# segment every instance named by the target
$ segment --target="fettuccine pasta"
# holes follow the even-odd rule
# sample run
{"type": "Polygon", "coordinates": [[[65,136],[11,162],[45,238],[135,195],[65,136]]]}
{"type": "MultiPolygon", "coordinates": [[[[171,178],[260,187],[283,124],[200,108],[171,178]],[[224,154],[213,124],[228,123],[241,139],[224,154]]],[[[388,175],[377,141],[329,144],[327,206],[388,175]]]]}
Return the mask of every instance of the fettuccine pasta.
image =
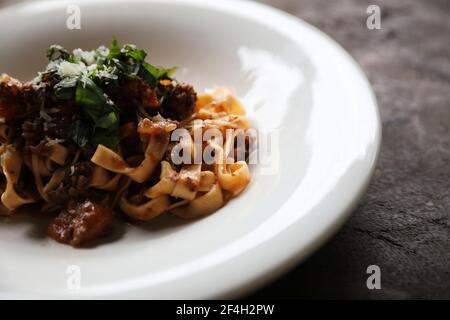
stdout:
{"type": "Polygon", "coordinates": [[[0,76],[0,215],[13,215],[21,206],[34,205],[56,216],[48,228],[48,235],[58,241],[75,246],[85,245],[107,233],[114,218],[121,217],[133,221],[149,221],[167,213],[185,220],[205,216],[219,210],[226,202],[242,193],[252,180],[247,160],[250,138],[244,135],[250,127],[243,107],[231,91],[225,88],[219,88],[198,95],[191,85],[178,82],[171,76],[175,70],[152,66],[145,61],[145,52],[132,45],[119,47],[115,39],[109,48],[103,47],[91,51],[75,50],[71,53],[59,46],[51,46],[48,52],[49,66],[32,81],[23,83],[4,74],[0,76]]]}

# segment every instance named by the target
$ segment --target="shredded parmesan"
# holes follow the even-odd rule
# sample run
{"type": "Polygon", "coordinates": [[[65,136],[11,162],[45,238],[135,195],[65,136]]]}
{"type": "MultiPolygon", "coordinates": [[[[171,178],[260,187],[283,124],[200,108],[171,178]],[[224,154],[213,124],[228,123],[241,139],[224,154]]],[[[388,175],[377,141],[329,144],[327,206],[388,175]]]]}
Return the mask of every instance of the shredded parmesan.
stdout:
{"type": "Polygon", "coordinates": [[[62,61],[58,66],[58,74],[63,77],[80,75],[84,71],[86,70],[86,66],[85,64],[81,62],[77,63],[71,63],[66,61],[62,61]]]}
{"type": "Polygon", "coordinates": [[[72,51],[76,62],[84,61],[88,66],[94,64],[96,61],[94,52],[88,51],[84,51],[81,49],[76,49],[72,51]]]}
{"type": "Polygon", "coordinates": [[[49,147],[50,147],[57,144],[63,143],[65,141],[64,139],[60,139],[56,138],[57,139],[52,139],[48,137],[45,138],[48,140],[45,145],[49,147]]]}
{"type": "Polygon", "coordinates": [[[46,121],[49,122],[52,120],[52,117],[47,113],[43,110],[40,110],[40,117],[46,121]]]}

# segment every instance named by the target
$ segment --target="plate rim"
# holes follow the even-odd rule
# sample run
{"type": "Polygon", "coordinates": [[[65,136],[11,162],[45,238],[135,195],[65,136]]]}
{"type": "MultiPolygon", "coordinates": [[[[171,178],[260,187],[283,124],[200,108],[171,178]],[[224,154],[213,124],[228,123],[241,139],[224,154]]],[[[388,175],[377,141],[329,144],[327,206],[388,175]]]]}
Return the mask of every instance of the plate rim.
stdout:
{"type": "MultiPolygon", "coordinates": [[[[294,37],[295,30],[288,30],[288,27],[305,28],[314,33],[325,41],[342,55],[352,67],[354,72],[361,80],[369,102],[364,108],[372,108],[375,115],[376,127],[373,149],[374,156],[363,176],[354,184],[357,190],[339,212],[333,213],[333,220],[328,220],[326,225],[315,232],[315,236],[309,238],[306,245],[299,246],[291,252],[278,259],[276,263],[268,264],[250,277],[239,281],[223,281],[213,288],[205,289],[205,286],[198,287],[192,298],[224,298],[241,297],[264,285],[269,283],[302,262],[326,242],[339,230],[349,217],[366,191],[376,168],[380,153],[382,134],[381,117],[375,94],[366,75],[360,66],[346,50],[332,38],[316,27],[295,16],[273,7],[260,3],[244,0],[217,0],[213,1],[203,0],[109,0],[108,5],[125,2],[132,3],[153,3],[178,4],[198,6],[220,10],[250,18],[250,10],[253,17],[258,13],[271,17],[271,22],[265,23],[272,28],[275,21],[279,23],[277,30],[294,37]],[[241,12],[237,12],[236,4],[241,12]]],[[[118,290],[105,295],[92,294],[87,296],[92,298],[127,299],[131,297],[137,299],[145,299],[145,293],[150,291],[152,286],[148,285],[137,288],[132,288],[128,290],[118,290]]],[[[20,10],[29,6],[44,5],[52,2],[55,6],[55,1],[46,0],[29,3],[20,3],[1,8],[0,15],[6,11],[20,10]]],[[[65,0],[58,2],[58,6],[66,4],[87,3],[96,5],[104,0],[65,0]]],[[[218,266],[214,265],[204,268],[204,277],[209,279],[217,277],[218,266]]],[[[242,253],[248,256],[256,253],[254,247],[242,253]]],[[[238,256],[234,256],[225,262],[237,264],[238,256]]],[[[74,294],[63,298],[81,298],[74,294]]],[[[280,232],[286,234],[293,231],[286,229],[280,232]]],[[[275,242],[279,234],[269,241],[275,242]]],[[[267,240],[259,245],[263,246],[267,240]]]]}

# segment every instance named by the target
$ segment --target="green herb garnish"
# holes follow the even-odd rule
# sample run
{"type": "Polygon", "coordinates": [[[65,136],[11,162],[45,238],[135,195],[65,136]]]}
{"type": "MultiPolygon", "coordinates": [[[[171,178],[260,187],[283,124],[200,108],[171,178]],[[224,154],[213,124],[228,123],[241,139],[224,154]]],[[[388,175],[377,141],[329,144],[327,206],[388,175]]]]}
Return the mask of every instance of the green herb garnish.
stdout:
{"type": "Polygon", "coordinates": [[[120,111],[105,93],[107,87],[119,85],[122,80],[141,78],[153,87],[157,87],[159,81],[165,79],[171,80],[176,68],[164,68],[154,66],[145,61],[148,53],[132,44],[126,44],[120,47],[114,37],[109,48],[102,46],[94,50],[89,51],[75,50],[72,55],[65,49],[58,45],[52,45],[47,51],[47,56],[50,62],[44,74],[54,82],[54,93],[56,98],[61,101],[74,101],[81,109],[80,119],[69,128],[68,137],[77,144],[82,147],[101,144],[114,149],[120,141],[119,129],[120,125],[120,111]]]}

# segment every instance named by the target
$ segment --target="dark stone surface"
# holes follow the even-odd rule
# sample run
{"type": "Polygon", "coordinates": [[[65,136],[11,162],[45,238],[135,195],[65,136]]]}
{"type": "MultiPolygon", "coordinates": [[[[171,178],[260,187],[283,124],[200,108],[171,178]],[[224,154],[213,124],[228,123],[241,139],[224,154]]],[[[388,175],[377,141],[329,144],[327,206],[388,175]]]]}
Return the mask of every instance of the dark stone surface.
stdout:
{"type": "MultiPolygon", "coordinates": [[[[376,92],[383,121],[383,141],[379,163],[375,176],[359,207],[339,233],[320,250],[297,268],[274,283],[254,293],[250,298],[354,298],[358,299],[439,298],[450,298],[450,0],[265,0],[261,1],[298,16],[326,32],[351,53],[364,69],[376,92]],[[382,30],[370,30],[366,29],[367,5],[378,4],[382,12],[382,30]],[[368,290],[366,286],[366,267],[373,264],[380,265],[382,290],[368,290]]],[[[11,0],[0,0],[0,6],[15,2],[11,0]]]]}
{"type": "Polygon", "coordinates": [[[450,299],[450,0],[423,1],[419,0],[362,1],[358,0],[264,0],[264,2],[296,15],[323,30],[348,50],[364,69],[376,93],[383,121],[383,140],[378,168],[366,195],[350,219],[335,237],[304,263],[274,283],[254,293],[250,298],[304,298],[401,299],[405,298],[424,299],[450,299]],[[366,26],[366,9],[371,3],[381,7],[381,30],[368,30],[366,26]],[[366,286],[366,268],[374,263],[381,268],[381,290],[368,290],[366,286]]]}

